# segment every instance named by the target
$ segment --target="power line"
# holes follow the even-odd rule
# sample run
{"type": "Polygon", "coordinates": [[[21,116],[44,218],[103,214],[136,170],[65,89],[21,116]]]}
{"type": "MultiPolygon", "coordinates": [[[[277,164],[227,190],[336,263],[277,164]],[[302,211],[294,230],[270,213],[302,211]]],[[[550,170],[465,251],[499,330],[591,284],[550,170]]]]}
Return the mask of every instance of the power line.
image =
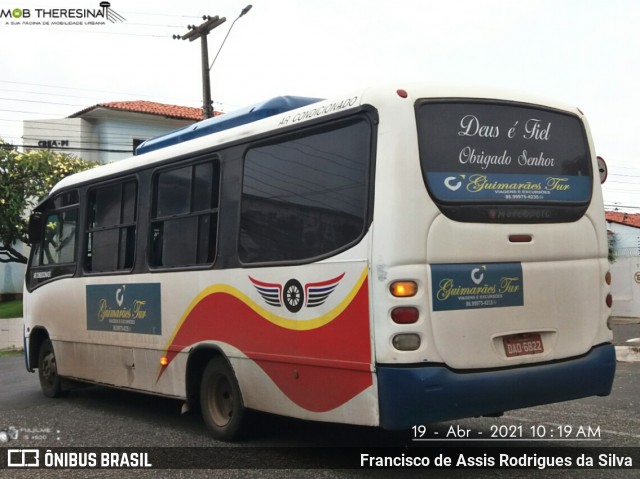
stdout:
{"type": "MultiPolygon", "coordinates": [[[[72,109],[76,112],[80,110],[105,103],[109,103],[111,101],[100,100],[95,97],[84,97],[43,92],[22,91],[16,91],[27,95],[56,96],[66,98],[84,98],[91,101],[84,103],[69,103],[35,99],[2,97],[0,100],[18,104],[23,103],[47,105],[55,105],[72,109]]],[[[121,93],[112,92],[112,96],[116,96],[120,99],[115,101],[148,101],[181,107],[200,108],[199,106],[191,106],[198,103],[192,99],[160,96],[160,95],[151,96],[143,94],[121,93]],[[133,97],[135,100],[122,99],[123,96],[133,97]]],[[[11,113],[19,113],[39,115],[56,115],[56,113],[45,113],[40,110],[37,111],[12,108],[5,108],[0,110],[11,113]]],[[[229,108],[231,104],[215,101],[216,111],[223,111],[229,108]]],[[[67,117],[69,113],[58,113],[57,115],[67,117]]],[[[0,91],[12,91],[5,89],[0,89],[0,91]]],[[[15,119],[16,122],[22,119],[15,119]]]]}
{"type": "MultiPolygon", "coordinates": [[[[83,133],[81,129],[77,129],[69,128],[65,129],[55,128],[30,128],[25,134],[24,130],[22,134],[25,139],[37,139],[37,135],[46,134],[49,139],[67,139],[71,136],[81,135],[83,133]]],[[[125,139],[131,137],[131,131],[130,127],[117,126],[119,127],[113,127],[113,130],[106,134],[101,134],[99,138],[106,139],[125,139]]],[[[172,125],[155,121],[156,125],[163,128],[176,130],[176,128],[180,128],[180,125],[172,125]]],[[[148,126],[150,122],[141,122],[141,126],[148,126]]],[[[184,124],[184,126],[189,126],[195,122],[189,122],[184,124]]],[[[89,136],[92,132],[84,132],[89,136]]]]}
{"type": "MultiPolygon", "coordinates": [[[[0,80],[0,84],[4,83],[12,85],[27,86],[41,88],[51,88],[61,90],[73,90],[74,93],[81,91],[89,92],[99,94],[108,94],[120,97],[125,96],[131,97],[137,99],[145,99],[149,101],[154,101],[166,103],[177,102],[191,104],[197,104],[201,101],[194,98],[160,95],[151,95],[147,92],[140,93],[119,91],[72,87],[57,85],[6,80],[0,80]]],[[[0,89],[2,91],[21,92],[29,95],[33,94],[38,95],[55,96],[67,98],[81,98],[91,100],[97,103],[101,102],[94,97],[86,96],[70,95],[59,93],[48,92],[29,90],[18,90],[0,89]]],[[[241,105],[216,101],[212,102],[220,106],[220,110],[237,107],[241,105]]],[[[11,101],[20,101],[20,99],[11,99],[11,101]]],[[[73,104],[68,105],[73,107],[73,104]]]]}
{"type": "Polygon", "coordinates": [[[60,150],[75,151],[98,152],[123,153],[133,154],[133,145],[131,149],[111,149],[105,148],[65,147],[51,147],[28,145],[11,143],[12,147],[28,149],[62,151],[60,150]]]}
{"type": "Polygon", "coordinates": [[[58,114],[54,113],[50,113],[31,111],[16,110],[4,109],[0,109],[0,111],[15,113],[20,113],[35,114],[46,115],[55,116],[59,116],[58,114]]]}
{"type": "Polygon", "coordinates": [[[640,167],[634,167],[618,165],[614,165],[616,166],[611,166],[611,168],[618,168],[627,169],[640,170],[640,167]]]}
{"type": "MultiPolygon", "coordinates": [[[[77,99],[84,99],[88,100],[95,101],[95,96],[90,96],[70,95],[66,94],[56,93],[41,91],[25,90],[6,88],[0,88],[0,92],[7,93],[15,93],[26,94],[30,96],[33,95],[52,97],[72,98],[77,99]]],[[[118,95],[135,96],[141,96],[135,94],[122,92],[118,95]]],[[[10,101],[22,101],[21,99],[17,98],[11,98],[10,101]]]]}
{"type": "Polygon", "coordinates": [[[39,100],[20,99],[0,97],[0,101],[1,100],[16,102],[25,102],[30,103],[47,104],[52,105],[73,106],[81,107],[84,105],[80,104],[74,104],[54,102],[39,100]]]}
{"type": "MultiPolygon", "coordinates": [[[[53,88],[63,90],[84,91],[98,93],[107,93],[117,95],[124,95],[136,97],[147,97],[149,96],[148,92],[142,93],[135,93],[107,90],[93,89],[77,87],[69,87],[57,85],[23,82],[4,80],[0,80],[0,83],[6,83],[16,85],[24,85],[45,88],[53,88]]],[[[46,95],[49,94],[59,96],[68,96],[54,93],[52,93],[22,90],[26,93],[46,95]]],[[[197,100],[189,99],[188,102],[197,103],[197,100]]],[[[181,100],[185,100],[187,97],[180,97],[181,100]]],[[[165,97],[170,98],[178,99],[178,97],[165,97]]],[[[90,97],[78,97],[81,98],[85,98],[90,99],[90,97]]],[[[69,96],[73,98],[77,96],[69,96]]]]}
{"type": "MultiPolygon", "coordinates": [[[[150,34],[130,33],[122,32],[100,31],[93,28],[90,30],[79,29],[75,30],[65,29],[53,27],[39,27],[43,30],[49,32],[62,33],[66,33],[100,35],[127,36],[157,38],[169,39],[171,37],[167,34],[150,34]]],[[[13,28],[23,30],[30,30],[34,27],[30,25],[18,25],[10,27],[13,28]]]]}
{"type": "Polygon", "coordinates": [[[621,208],[632,209],[636,209],[640,210],[640,206],[638,206],[624,205],[620,203],[609,204],[605,203],[604,205],[606,209],[607,207],[614,208],[621,208]]]}

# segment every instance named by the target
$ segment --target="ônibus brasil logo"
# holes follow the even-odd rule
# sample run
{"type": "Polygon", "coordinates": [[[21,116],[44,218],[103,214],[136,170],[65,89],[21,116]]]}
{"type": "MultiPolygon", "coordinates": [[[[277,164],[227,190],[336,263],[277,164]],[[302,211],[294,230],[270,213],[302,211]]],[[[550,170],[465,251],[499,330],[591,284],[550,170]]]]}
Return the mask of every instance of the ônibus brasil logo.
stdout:
{"type": "Polygon", "coordinates": [[[126,19],[111,8],[111,3],[107,1],[103,1],[99,3],[99,8],[92,9],[88,8],[24,8],[0,9],[0,19],[5,19],[18,20],[21,22],[13,22],[10,24],[49,24],[54,25],[60,22],[76,24],[81,24],[85,21],[89,24],[97,23],[106,20],[112,23],[120,22],[124,22],[126,19]]]}
{"type": "Polygon", "coordinates": [[[303,286],[297,279],[289,279],[284,285],[279,283],[269,283],[248,277],[266,304],[275,307],[280,307],[284,305],[288,311],[295,313],[299,312],[305,304],[307,308],[320,306],[325,303],[330,294],[336,289],[345,274],[345,272],[334,278],[324,281],[307,283],[303,286]]]}

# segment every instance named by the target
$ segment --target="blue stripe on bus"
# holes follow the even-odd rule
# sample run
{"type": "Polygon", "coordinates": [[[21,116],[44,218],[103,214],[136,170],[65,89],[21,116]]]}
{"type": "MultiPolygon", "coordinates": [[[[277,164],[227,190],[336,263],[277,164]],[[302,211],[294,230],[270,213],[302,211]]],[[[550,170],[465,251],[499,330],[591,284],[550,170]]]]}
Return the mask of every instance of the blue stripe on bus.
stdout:
{"type": "Polygon", "coordinates": [[[510,410],[598,395],[603,396],[610,394],[616,366],[615,347],[609,344],[594,347],[588,354],[573,359],[513,368],[459,373],[441,365],[413,367],[378,365],[377,371],[380,411],[380,426],[386,429],[407,429],[420,424],[499,413],[510,410]]]}

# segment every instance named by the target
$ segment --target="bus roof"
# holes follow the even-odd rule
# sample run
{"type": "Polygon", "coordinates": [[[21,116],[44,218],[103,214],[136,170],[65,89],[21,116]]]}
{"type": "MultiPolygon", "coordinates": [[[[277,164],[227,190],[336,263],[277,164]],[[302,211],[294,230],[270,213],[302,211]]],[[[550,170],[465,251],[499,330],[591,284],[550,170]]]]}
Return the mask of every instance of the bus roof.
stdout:
{"type": "Polygon", "coordinates": [[[172,145],[242,125],[321,101],[323,99],[317,98],[290,96],[280,96],[261,103],[242,108],[227,114],[220,115],[213,118],[207,119],[158,137],[143,142],[136,150],[136,155],[152,151],[172,145]]]}

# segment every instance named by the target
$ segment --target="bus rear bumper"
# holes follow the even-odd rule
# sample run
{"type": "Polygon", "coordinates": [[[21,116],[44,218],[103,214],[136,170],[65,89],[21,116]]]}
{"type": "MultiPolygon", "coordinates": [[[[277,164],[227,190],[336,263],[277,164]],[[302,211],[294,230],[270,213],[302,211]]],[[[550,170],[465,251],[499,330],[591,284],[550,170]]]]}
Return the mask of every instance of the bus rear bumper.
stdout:
{"type": "Polygon", "coordinates": [[[595,347],[583,356],[566,360],[506,369],[486,370],[479,372],[456,372],[442,365],[414,366],[409,367],[382,365],[377,365],[377,373],[380,409],[380,426],[386,429],[408,429],[415,425],[468,417],[497,414],[509,410],[597,395],[606,397],[611,391],[616,366],[615,347],[609,343],[595,347]]]}

